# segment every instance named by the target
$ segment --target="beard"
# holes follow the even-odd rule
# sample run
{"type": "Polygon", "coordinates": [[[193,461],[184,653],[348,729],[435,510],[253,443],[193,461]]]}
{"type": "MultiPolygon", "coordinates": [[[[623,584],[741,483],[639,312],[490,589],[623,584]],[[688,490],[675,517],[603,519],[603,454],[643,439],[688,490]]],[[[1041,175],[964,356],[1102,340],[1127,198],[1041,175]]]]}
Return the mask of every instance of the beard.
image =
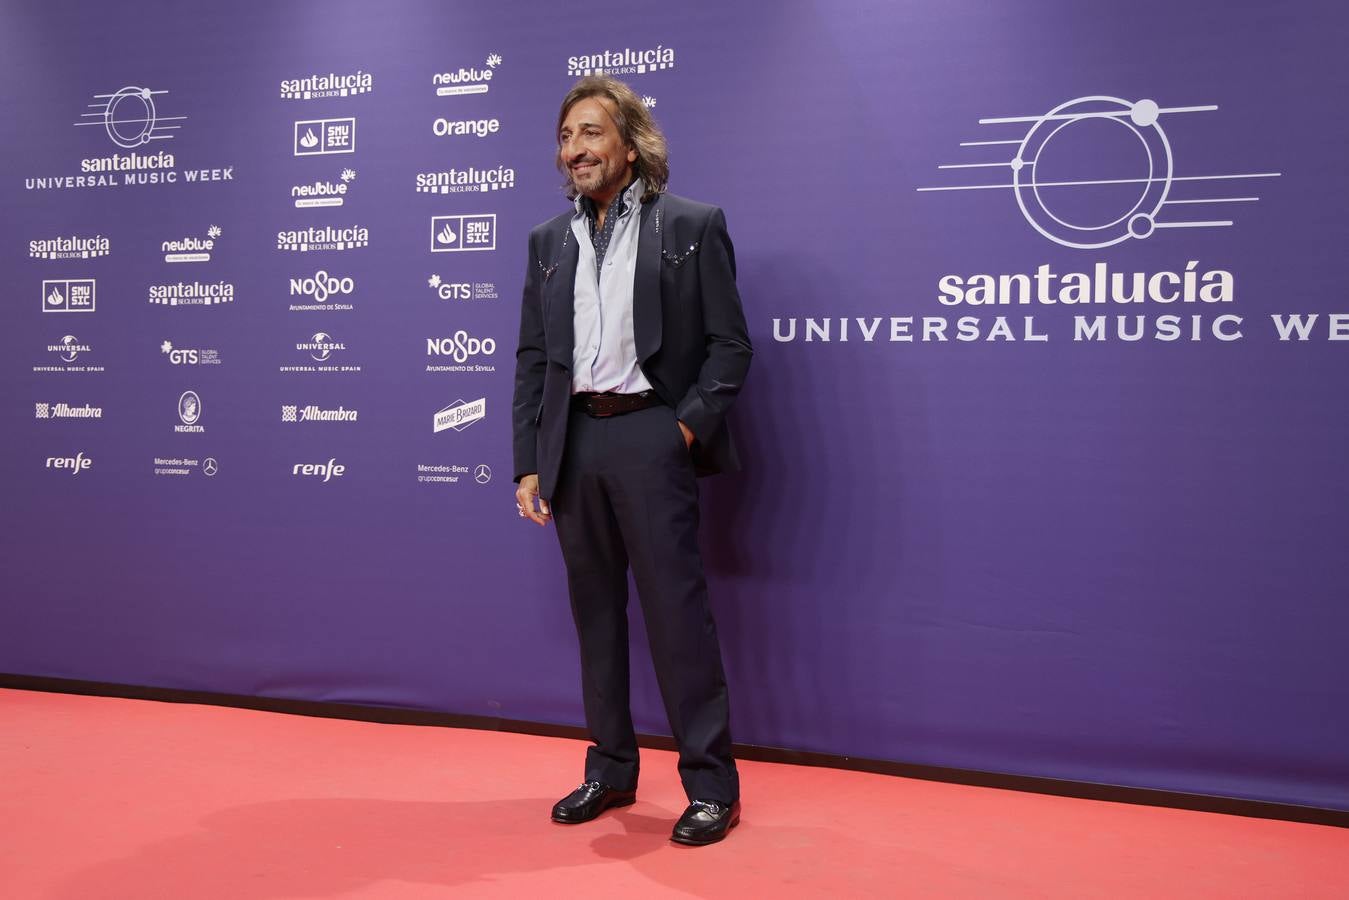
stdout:
{"type": "Polygon", "coordinates": [[[628,167],[622,166],[615,162],[602,162],[594,160],[595,164],[578,176],[569,166],[568,177],[573,188],[578,195],[592,196],[596,194],[607,194],[613,191],[618,191],[625,187],[629,176],[628,167]]]}

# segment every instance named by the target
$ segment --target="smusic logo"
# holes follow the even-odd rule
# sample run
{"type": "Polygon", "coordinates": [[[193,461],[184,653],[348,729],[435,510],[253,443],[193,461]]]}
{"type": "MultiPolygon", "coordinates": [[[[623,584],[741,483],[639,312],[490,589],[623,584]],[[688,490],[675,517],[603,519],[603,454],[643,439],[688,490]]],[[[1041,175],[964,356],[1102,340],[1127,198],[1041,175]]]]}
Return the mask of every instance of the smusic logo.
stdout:
{"type": "Polygon", "coordinates": [[[345,118],[295,121],[294,126],[293,156],[307,156],[354,153],[356,122],[354,117],[345,118]]]}
{"type": "Polygon", "coordinates": [[[42,312],[60,313],[65,312],[94,312],[96,308],[96,281],[92,279],[65,279],[63,280],[44,280],[42,284],[42,312]]]}
{"type": "Polygon", "coordinates": [[[472,215],[438,216],[431,218],[431,252],[483,251],[495,249],[495,236],[496,214],[478,214],[472,215]]]}

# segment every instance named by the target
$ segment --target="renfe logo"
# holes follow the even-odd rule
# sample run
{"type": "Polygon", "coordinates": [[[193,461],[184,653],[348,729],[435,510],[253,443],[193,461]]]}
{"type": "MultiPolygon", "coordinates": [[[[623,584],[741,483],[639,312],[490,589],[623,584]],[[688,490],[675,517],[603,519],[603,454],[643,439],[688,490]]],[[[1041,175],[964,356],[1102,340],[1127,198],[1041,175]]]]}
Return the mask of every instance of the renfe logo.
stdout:
{"type": "Polygon", "coordinates": [[[47,457],[46,462],[46,469],[69,470],[73,476],[92,467],[92,460],[80,452],[74,457],[47,457]]]}
{"type": "Polygon", "coordinates": [[[326,464],[297,464],[293,466],[292,472],[293,476],[320,477],[325,484],[333,478],[342,477],[345,472],[345,465],[336,463],[335,458],[331,458],[326,464]]]}

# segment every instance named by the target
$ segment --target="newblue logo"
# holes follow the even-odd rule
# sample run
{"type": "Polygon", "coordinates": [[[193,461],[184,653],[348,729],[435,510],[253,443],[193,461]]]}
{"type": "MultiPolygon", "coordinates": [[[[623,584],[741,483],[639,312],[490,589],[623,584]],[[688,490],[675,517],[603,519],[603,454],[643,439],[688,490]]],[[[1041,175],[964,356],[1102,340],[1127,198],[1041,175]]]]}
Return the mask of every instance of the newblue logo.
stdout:
{"type": "Polygon", "coordinates": [[[435,86],[437,96],[454,96],[487,93],[496,68],[504,61],[499,54],[493,53],[487,56],[484,69],[460,67],[456,72],[443,72],[435,74],[432,79],[435,86]]]}

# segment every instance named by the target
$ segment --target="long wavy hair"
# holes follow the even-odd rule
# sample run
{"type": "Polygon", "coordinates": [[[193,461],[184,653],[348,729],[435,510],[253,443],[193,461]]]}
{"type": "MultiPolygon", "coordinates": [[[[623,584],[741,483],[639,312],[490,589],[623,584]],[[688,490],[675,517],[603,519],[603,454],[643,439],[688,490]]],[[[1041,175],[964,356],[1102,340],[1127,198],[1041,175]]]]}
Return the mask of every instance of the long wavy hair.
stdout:
{"type": "MultiPolygon", "coordinates": [[[[624,144],[636,150],[637,159],[633,166],[645,187],[642,203],[667,190],[669,176],[668,149],[665,137],[639,96],[625,83],[612,77],[596,75],[582,78],[571,89],[562,102],[554,134],[556,139],[572,106],[584,99],[593,97],[608,99],[614,105],[610,112],[624,144]]],[[[567,198],[574,200],[578,193],[569,176],[563,186],[567,198]]],[[[559,149],[555,161],[558,170],[566,176],[568,171],[559,149]]]]}

